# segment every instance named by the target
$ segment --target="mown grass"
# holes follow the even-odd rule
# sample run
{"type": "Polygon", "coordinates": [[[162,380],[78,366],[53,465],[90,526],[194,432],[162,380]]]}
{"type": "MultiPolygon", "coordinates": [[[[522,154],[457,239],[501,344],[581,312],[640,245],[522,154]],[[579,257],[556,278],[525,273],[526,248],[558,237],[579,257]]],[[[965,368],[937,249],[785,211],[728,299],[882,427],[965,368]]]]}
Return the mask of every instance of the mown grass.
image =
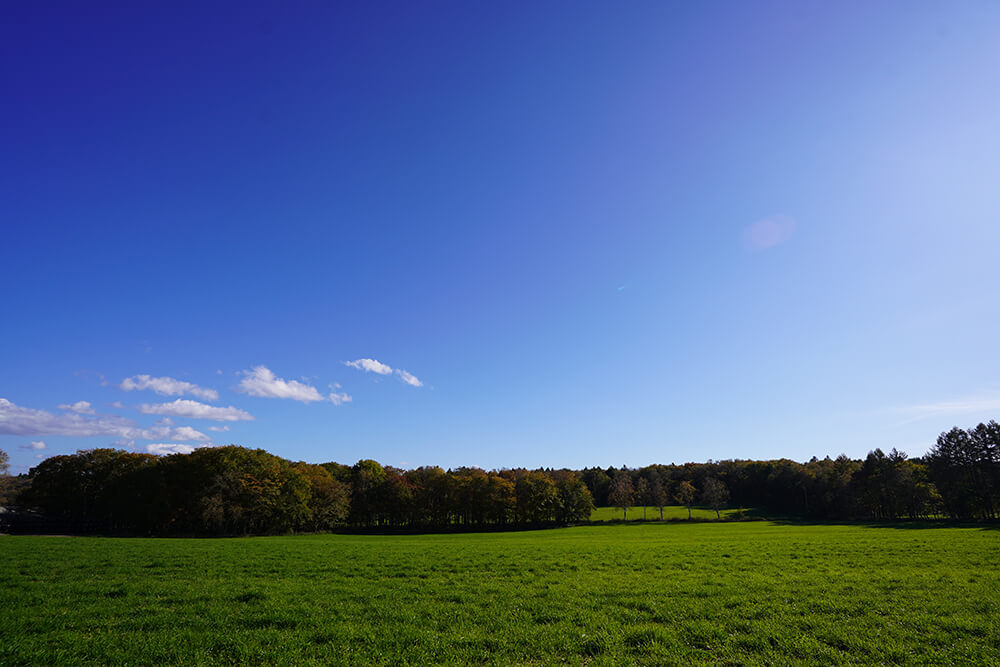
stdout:
{"type": "Polygon", "coordinates": [[[329,535],[214,540],[39,537],[0,537],[0,664],[139,663],[225,664],[255,662],[284,664],[459,663],[685,664],[690,663],[1000,663],[1000,532],[978,528],[901,528],[854,526],[803,526],[756,523],[617,524],[513,533],[393,536],[329,535]]]}

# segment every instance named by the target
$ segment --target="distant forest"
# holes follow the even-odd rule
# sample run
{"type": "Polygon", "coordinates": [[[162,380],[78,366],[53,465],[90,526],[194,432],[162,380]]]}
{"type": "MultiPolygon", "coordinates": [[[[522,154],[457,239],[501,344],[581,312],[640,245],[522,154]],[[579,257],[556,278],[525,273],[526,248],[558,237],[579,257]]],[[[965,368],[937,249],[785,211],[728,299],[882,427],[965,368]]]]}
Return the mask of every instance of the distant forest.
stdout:
{"type": "Polygon", "coordinates": [[[230,445],[163,457],[112,449],[94,449],[48,458],[24,476],[6,476],[6,454],[0,451],[0,520],[8,530],[110,533],[144,535],[240,535],[354,529],[383,530],[483,530],[525,526],[564,525],[589,521],[594,506],[619,506],[624,516],[632,506],[698,505],[713,508],[754,508],[772,515],[827,520],[860,519],[887,520],[941,518],[964,520],[997,519],[1000,512],[1000,425],[993,421],[965,430],[957,428],[942,434],[925,457],[910,458],[900,451],[872,450],[864,460],[815,458],[804,464],[785,459],[765,461],[739,460],[640,467],[485,471],[480,469],[424,467],[406,471],[365,459],[353,465],[292,462],[262,451],[230,445]]]}

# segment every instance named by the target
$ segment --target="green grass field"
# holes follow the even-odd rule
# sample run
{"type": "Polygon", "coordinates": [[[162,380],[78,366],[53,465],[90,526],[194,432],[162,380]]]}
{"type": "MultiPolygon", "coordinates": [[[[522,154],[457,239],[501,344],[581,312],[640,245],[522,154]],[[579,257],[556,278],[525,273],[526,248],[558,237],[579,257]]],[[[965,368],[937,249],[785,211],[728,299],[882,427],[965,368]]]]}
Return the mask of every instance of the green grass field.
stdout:
{"type": "Polygon", "coordinates": [[[237,539],[137,539],[0,536],[0,664],[121,663],[409,663],[446,662],[646,664],[727,663],[1000,663],[1000,531],[980,528],[927,528],[682,522],[663,524],[615,524],[513,533],[394,536],[325,535],[237,539]]]}

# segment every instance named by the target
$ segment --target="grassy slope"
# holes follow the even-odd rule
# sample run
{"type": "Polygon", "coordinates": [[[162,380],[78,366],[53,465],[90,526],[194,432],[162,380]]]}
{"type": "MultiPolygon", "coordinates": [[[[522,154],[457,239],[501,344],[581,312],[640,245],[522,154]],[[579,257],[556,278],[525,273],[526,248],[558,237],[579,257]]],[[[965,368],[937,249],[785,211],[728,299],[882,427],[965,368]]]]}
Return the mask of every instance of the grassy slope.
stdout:
{"type": "Polygon", "coordinates": [[[265,661],[288,664],[343,662],[592,662],[596,663],[722,661],[751,662],[1000,662],[1000,531],[971,528],[873,528],[858,526],[787,526],[756,522],[729,524],[624,524],[517,533],[401,536],[314,536],[205,540],[0,537],[0,664],[75,662],[210,663],[265,661]]]}

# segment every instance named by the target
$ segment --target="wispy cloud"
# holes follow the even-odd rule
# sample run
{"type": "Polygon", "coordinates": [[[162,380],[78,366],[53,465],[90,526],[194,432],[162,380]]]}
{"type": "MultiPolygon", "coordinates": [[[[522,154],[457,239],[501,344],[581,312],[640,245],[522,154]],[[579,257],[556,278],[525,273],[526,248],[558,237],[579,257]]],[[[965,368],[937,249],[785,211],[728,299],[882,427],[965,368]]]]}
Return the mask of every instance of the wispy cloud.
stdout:
{"type": "Polygon", "coordinates": [[[315,387],[293,380],[286,380],[276,377],[273,372],[263,365],[259,365],[250,370],[242,371],[244,377],[236,389],[251,396],[273,398],[283,398],[295,400],[305,403],[324,401],[323,397],[315,387]]]}
{"type": "Polygon", "coordinates": [[[341,405],[344,403],[348,403],[353,401],[352,397],[346,393],[342,392],[334,392],[329,395],[330,401],[335,405],[341,405]]]}
{"type": "Polygon", "coordinates": [[[26,445],[22,446],[21,449],[37,451],[46,449],[48,447],[44,441],[33,441],[26,445]]]}
{"type": "Polygon", "coordinates": [[[778,245],[789,239],[795,231],[796,223],[790,216],[778,215],[759,220],[744,229],[742,237],[744,247],[754,251],[767,249],[778,245]]]}
{"type": "Polygon", "coordinates": [[[90,403],[86,401],[78,401],[71,404],[63,404],[56,406],[61,410],[69,411],[81,414],[87,414],[92,415],[96,414],[90,403]]]}
{"type": "Polygon", "coordinates": [[[186,441],[210,441],[208,436],[188,426],[173,428],[167,425],[144,428],[129,419],[112,415],[93,417],[72,413],[56,415],[43,410],[38,410],[19,406],[4,398],[0,398],[0,434],[31,436],[43,436],[58,435],[84,437],[105,436],[113,436],[129,440],[136,439],[152,440],[157,439],[168,439],[186,441]]]}
{"type": "Polygon", "coordinates": [[[981,413],[1000,413],[1000,395],[994,394],[970,396],[934,402],[914,404],[895,407],[893,411],[906,417],[906,423],[929,418],[945,416],[981,413]]]}
{"type": "Polygon", "coordinates": [[[154,377],[145,374],[141,374],[124,379],[118,387],[125,391],[149,389],[160,395],[167,396],[179,396],[186,393],[204,400],[217,400],[219,396],[217,391],[199,386],[192,383],[168,377],[154,377]]]}
{"type": "Polygon", "coordinates": [[[366,358],[363,358],[352,361],[344,362],[347,366],[367,372],[373,372],[382,375],[387,375],[392,373],[393,369],[387,365],[374,359],[366,358]]]}
{"type": "Polygon", "coordinates": [[[416,376],[403,369],[396,369],[396,372],[402,380],[404,382],[409,385],[416,387],[420,387],[424,385],[416,376]]]}
{"type": "Polygon", "coordinates": [[[392,367],[377,360],[368,358],[363,358],[352,361],[348,361],[344,362],[347,366],[367,372],[372,372],[381,375],[387,375],[395,373],[402,381],[411,386],[418,387],[423,386],[423,383],[414,375],[403,369],[393,369],[392,367]]]}
{"type": "Polygon", "coordinates": [[[231,426],[225,425],[227,426],[212,426],[208,427],[208,430],[216,432],[227,432],[231,430],[231,426]]]}
{"type": "Polygon", "coordinates": [[[143,404],[139,406],[139,411],[144,414],[153,414],[187,418],[204,419],[227,422],[236,421],[251,421],[255,418],[248,413],[233,406],[225,407],[216,407],[188,399],[177,399],[171,402],[158,404],[143,404]]]}

